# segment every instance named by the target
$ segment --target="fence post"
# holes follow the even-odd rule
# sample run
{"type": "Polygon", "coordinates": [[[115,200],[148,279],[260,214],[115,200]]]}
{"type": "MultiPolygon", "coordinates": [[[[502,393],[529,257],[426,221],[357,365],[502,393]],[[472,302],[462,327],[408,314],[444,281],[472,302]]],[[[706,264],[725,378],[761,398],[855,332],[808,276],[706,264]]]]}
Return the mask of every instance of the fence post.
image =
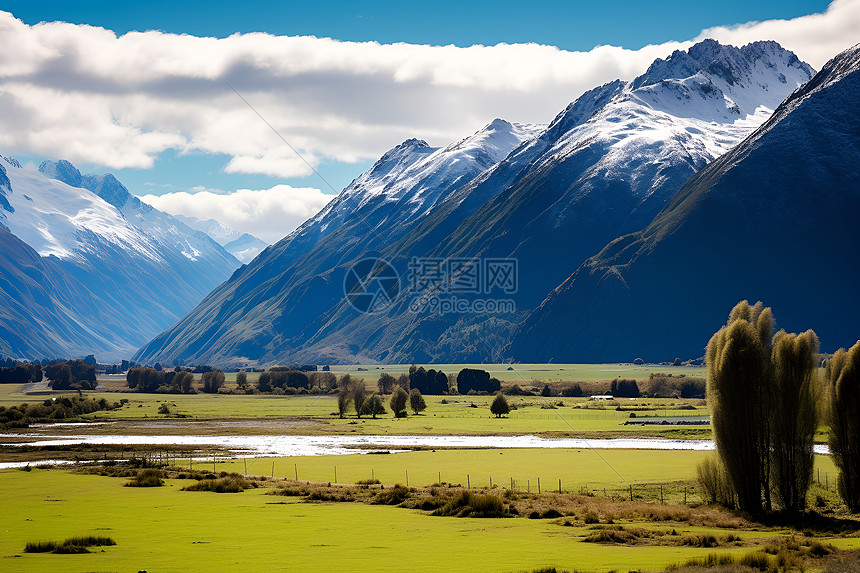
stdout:
{"type": "Polygon", "coordinates": [[[559,482],[559,486],[558,493],[561,494],[562,492],[561,479],[559,479],[558,482],[559,482]]]}
{"type": "Polygon", "coordinates": [[[631,503],[633,500],[633,495],[632,488],[632,484],[629,484],[629,496],[631,503]]]}
{"type": "Polygon", "coordinates": [[[468,473],[467,476],[467,489],[470,489],[470,477],[468,473]]]}
{"type": "Polygon", "coordinates": [[[409,484],[408,479],[408,469],[405,470],[406,478],[406,486],[408,489],[409,484]]]}
{"type": "Polygon", "coordinates": [[[537,480],[537,484],[538,492],[539,495],[541,492],[540,479],[538,476],[537,480]]]}
{"type": "Polygon", "coordinates": [[[297,464],[294,463],[294,472],[295,480],[298,481],[297,470],[297,464]]]}

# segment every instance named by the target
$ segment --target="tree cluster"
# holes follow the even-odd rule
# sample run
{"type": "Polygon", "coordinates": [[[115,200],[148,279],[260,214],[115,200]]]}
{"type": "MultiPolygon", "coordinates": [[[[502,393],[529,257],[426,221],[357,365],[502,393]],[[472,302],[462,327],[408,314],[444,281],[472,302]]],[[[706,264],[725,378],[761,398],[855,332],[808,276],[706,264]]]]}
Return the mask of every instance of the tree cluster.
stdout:
{"type": "Polygon", "coordinates": [[[618,379],[612,381],[610,387],[610,394],[615,397],[630,398],[638,398],[641,394],[636,380],[630,379],[618,379]]]}
{"type": "Polygon", "coordinates": [[[194,381],[194,374],[190,371],[177,367],[172,371],[157,370],[150,367],[131,367],[127,373],[127,383],[129,388],[138,392],[147,393],[174,393],[191,394],[196,392],[193,385],[194,381]]]}
{"type": "Polygon", "coordinates": [[[770,309],[743,301],[732,310],[728,322],[711,339],[706,350],[707,387],[713,432],[719,458],[740,509],[755,514],[771,510],[777,502],[787,512],[800,512],[806,507],[806,495],[812,480],[813,458],[813,437],[818,425],[817,387],[818,337],[810,330],[799,335],[781,331],[773,335],[773,317],[770,309]]]}
{"type": "Polygon", "coordinates": [[[491,378],[489,373],[483,370],[477,369],[464,368],[459,373],[457,377],[457,386],[459,394],[480,393],[485,393],[489,394],[497,392],[501,389],[501,382],[495,378],[491,378]]]}
{"type": "Polygon", "coordinates": [[[9,366],[0,367],[0,384],[18,384],[38,382],[42,381],[43,377],[43,372],[41,366],[37,364],[25,363],[9,366]]]}
{"type": "Polygon", "coordinates": [[[260,374],[256,388],[261,392],[282,392],[288,394],[294,394],[299,392],[324,393],[335,389],[337,385],[337,378],[332,372],[308,372],[300,370],[296,370],[291,367],[271,367],[260,374]]]}
{"type": "Polygon", "coordinates": [[[96,376],[94,366],[86,363],[82,360],[78,360],[62,361],[53,362],[44,369],[46,377],[50,380],[49,384],[53,390],[91,390],[96,388],[96,376]]]}
{"type": "Polygon", "coordinates": [[[203,384],[202,391],[205,393],[218,393],[219,389],[225,384],[225,374],[219,369],[215,368],[203,374],[202,378],[203,384]]]}
{"type": "Polygon", "coordinates": [[[417,389],[424,395],[440,395],[449,393],[449,388],[448,377],[443,371],[431,369],[426,370],[422,367],[417,367],[413,365],[409,370],[409,389],[417,389]]]}
{"type": "Polygon", "coordinates": [[[122,404],[118,402],[108,403],[105,398],[93,399],[76,396],[62,396],[57,398],[47,399],[40,403],[24,404],[7,407],[0,406],[0,427],[27,427],[28,424],[40,422],[71,419],[97,411],[121,408],[122,404]]]}
{"type": "Polygon", "coordinates": [[[829,446],[835,463],[841,472],[837,484],[838,490],[846,504],[852,512],[860,512],[860,340],[847,351],[841,349],[826,363],[825,374],[830,402],[829,420],[830,430],[829,446]]]}

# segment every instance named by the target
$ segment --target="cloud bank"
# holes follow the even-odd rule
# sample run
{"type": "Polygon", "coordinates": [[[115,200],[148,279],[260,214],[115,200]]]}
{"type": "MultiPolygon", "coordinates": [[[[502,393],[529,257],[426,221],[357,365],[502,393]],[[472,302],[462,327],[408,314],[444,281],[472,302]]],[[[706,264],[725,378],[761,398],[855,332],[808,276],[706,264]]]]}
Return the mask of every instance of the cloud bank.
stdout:
{"type": "MultiPolygon", "coordinates": [[[[466,47],[343,42],[325,38],[274,36],[260,33],[240,34],[221,39],[147,31],[120,35],[101,28],[57,22],[26,25],[7,12],[0,12],[0,109],[5,127],[0,132],[0,146],[5,152],[55,157],[113,168],[149,168],[158,154],[168,149],[230,155],[225,171],[289,177],[307,175],[310,170],[228,86],[227,81],[313,165],[324,159],[349,162],[372,159],[408,137],[419,137],[444,145],[477,129],[495,117],[525,122],[546,122],[585,90],[617,78],[629,79],[645,70],[652,60],[689,46],[691,42],[668,42],[633,50],[601,45],[587,52],[564,51],[552,46],[527,44],[466,47]]],[[[835,0],[824,14],[705,30],[701,35],[740,45],[757,39],[775,39],[817,68],[836,53],[856,42],[860,21],[860,0],[835,0]]]]}
{"type": "Polygon", "coordinates": [[[271,244],[276,242],[314,215],[334,197],[313,188],[296,188],[285,185],[278,185],[269,189],[261,190],[241,189],[229,194],[214,193],[209,191],[167,193],[163,195],[146,195],[139,198],[160,210],[173,214],[180,214],[205,219],[214,219],[242,233],[249,233],[271,244]]]}

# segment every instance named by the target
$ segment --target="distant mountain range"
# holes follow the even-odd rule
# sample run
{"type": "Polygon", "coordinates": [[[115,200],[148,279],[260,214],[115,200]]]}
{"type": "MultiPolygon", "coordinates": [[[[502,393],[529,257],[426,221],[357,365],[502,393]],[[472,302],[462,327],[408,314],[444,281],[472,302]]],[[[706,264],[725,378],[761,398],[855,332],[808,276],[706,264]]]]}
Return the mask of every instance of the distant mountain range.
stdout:
{"type": "Polygon", "coordinates": [[[241,233],[229,227],[214,219],[200,219],[195,217],[175,214],[174,217],[193,229],[203,232],[220,244],[226,250],[244,264],[254,259],[268,244],[260,239],[248,233],[241,233]]]}
{"type": "Polygon", "coordinates": [[[241,263],[207,235],[138,200],[112,175],[82,175],[69,161],[44,162],[38,172],[24,169],[13,159],[3,158],[0,164],[0,240],[3,244],[0,277],[0,354],[17,358],[72,357],[95,353],[99,360],[126,359],[144,342],[175,323],[217,285],[226,280],[241,263]]]}
{"type": "MultiPolygon", "coordinates": [[[[564,294],[597,259],[588,259],[616,238],[662,222],[695,182],[737,153],[725,154],[747,138],[757,139],[787,112],[768,120],[782,101],[811,79],[815,71],[774,42],[757,42],[738,49],[708,40],[653,63],[646,73],[630,82],[615,81],[586,92],[544,127],[520,125],[497,119],[475,134],[444,149],[431,148],[424,141],[408,140],[385,154],[369,171],[354,181],[318,215],[260,255],[213,292],[177,324],[145,345],[134,357],[140,362],[238,364],[357,362],[583,361],[688,358],[701,356],[708,333],[724,322],[724,314],[749,291],[702,283],[685,269],[689,263],[701,273],[706,261],[722,258],[724,237],[715,228],[674,260],[674,272],[644,264],[638,267],[656,285],[665,281],[679,288],[665,290],[702,304],[701,320],[691,317],[693,301],[681,314],[663,316],[654,336],[624,332],[610,290],[596,305],[576,308],[588,300],[564,294]],[[399,274],[405,291],[416,261],[517,261],[517,288],[503,294],[516,306],[503,312],[425,312],[415,308],[415,297],[404,291],[381,313],[365,314],[355,309],[343,294],[350,267],[369,256],[388,261],[399,274]],[[689,324],[683,343],[665,334],[679,321],[689,324]]],[[[622,305],[626,316],[652,326],[656,315],[622,305]]],[[[852,162],[833,172],[833,180],[851,183],[852,162]]],[[[459,294],[470,305],[487,298],[484,292],[459,294]]],[[[767,164],[792,180],[791,163],[767,164]]],[[[771,185],[770,172],[758,172],[757,186],[771,185]]],[[[647,307],[656,287],[635,300],[647,307]]],[[[781,317],[777,297],[765,298],[781,317]]],[[[729,204],[718,217],[730,217],[733,209],[729,204]]]]}

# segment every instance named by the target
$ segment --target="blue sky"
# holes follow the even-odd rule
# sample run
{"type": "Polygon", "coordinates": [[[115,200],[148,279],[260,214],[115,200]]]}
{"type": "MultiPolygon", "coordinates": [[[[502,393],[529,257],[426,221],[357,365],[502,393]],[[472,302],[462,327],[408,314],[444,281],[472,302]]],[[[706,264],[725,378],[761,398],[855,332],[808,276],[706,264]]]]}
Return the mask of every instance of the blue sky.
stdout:
{"type": "MultiPolygon", "coordinates": [[[[59,54],[50,68],[37,50],[33,61],[56,74],[57,60],[78,62],[58,76],[51,95],[43,89],[50,74],[36,72],[21,80],[20,100],[39,94],[19,116],[36,118],[22,129],[38,135],[0,140],[0,151],[37,164],[42,158],[68,158],[86,172],[113,172],[137,195],[158,195],[204,189],[227,194],[241,188],[259,190],[282,184],[338,192],[386,150],[411,136],[425,139],[432,145],[445,145],[467,135],[498,116],[514,121],[546,122],[584,90],[619,77],[630,79],[655,59],[687,45],[705,29],[753,22],[795,19],[829,9],[826,1],[785,0],[698,2],[657,1],[521,2],[264,2],[42,2],[7,0],[2,8],[27,25],[21,34],[59,54]],[[343,41],[455,46],[537,43],[564,51],[526,49],[473,51],[382,49],[365,44],[345,48],[322,42],[298,46],[283,41],[275,45],[249,37],[241,42],[220,41],[211,69],[197,75],[195,66],[206,67],[212,44],[201,41],[175,42],[163,34],[148,34],[144,44],[123,45],[87,29],[40,31],[37,23],[58,21],[102,27],[121,35],[131,31],[157,30],[172,34],[222,38],[238,33],[264,32],[276,36],[312,36],[343,41]],[[283,145],[224,84],[228,77],[266,119],[312,162],[332,188],[289,156],[283,145]],[[69,135],[49,137],[55,121],[69,135]],[[608,53],[592,50],[598,45],[625,48],[608,53]],[[303,68],[271,71],[286,62],[303,68]],[[137,83],[134,66],[140,66],[142,81],[137,83]],[[54,110],[71,110],[58,120],[54,110]],[[131,64],[142,53],[147,60],[131,64]]],[[[810,24],[810,37],[802,39],[805,22],[723,29],[717,39],[738,44],[757,39],[799,40],[789,48],[819,67],[837,48],[820,46],[821,30],[847,19],[834,11],[826,24],[810,24]]],[[[857,14],[860,0],[837,0],[843,14],[857,14]]],[[[10,36],[8,50],[23,42],[10,36]]],[[[836,47],[846,43],[834,32],[836,47]]]]}
{"type": "Polygon", "coordinates": [[[310,2],[279,1],[244,3],[216,1],[84,2],[35,2],[31,0],[6,0],[3,7],[27,23],[58,20],[107,27],[119,33],[135,30],[159,29],[168,32],[223,37],[238,32],[266,32],[279,35],[313,35],[345,40],[467,46],[475,44],[518,43],[532,42],[554,45],[566,50],[588,50],[598,44],[610,44],[635,49],[647,44],[690,39],[706,28],[754,21],[791,18],[824,10],[829,2],[818,0],[722,0],[718,2],[609,0],[595,1],[521,1],[474,2],[442,0],[415,2],[401,0],[381,2],[318,1],[310,2]]]}

